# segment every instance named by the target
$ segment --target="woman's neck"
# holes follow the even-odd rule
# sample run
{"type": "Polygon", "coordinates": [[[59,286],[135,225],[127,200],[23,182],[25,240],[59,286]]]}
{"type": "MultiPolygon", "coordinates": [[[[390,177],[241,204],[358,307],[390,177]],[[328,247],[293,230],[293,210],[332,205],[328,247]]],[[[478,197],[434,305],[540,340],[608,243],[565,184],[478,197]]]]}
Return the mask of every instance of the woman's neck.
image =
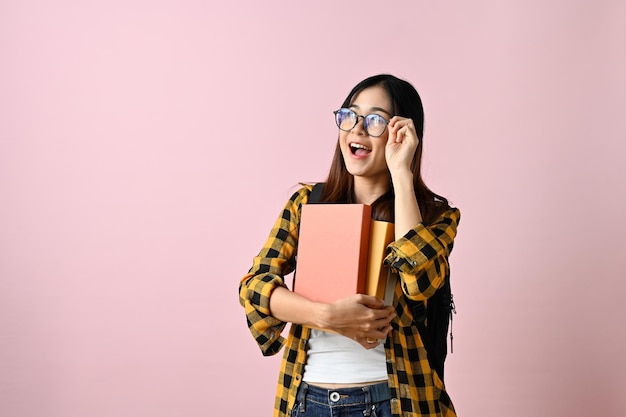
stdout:
{"type": "Polygon", "coordinates": [[[370,205],[374,203],[377,199],[387,192],[390,188],[390,182],[389,178],[378,179],[361,177],[354,176],[354,192],[356,200],[356,203],[370,205]]]}

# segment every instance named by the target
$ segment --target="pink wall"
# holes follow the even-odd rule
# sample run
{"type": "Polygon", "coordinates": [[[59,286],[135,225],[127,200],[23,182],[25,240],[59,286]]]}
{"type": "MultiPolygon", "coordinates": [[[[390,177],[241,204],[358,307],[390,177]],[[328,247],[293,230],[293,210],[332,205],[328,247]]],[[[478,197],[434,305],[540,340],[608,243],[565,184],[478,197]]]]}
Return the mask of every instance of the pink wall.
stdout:
{"type": "Polygon", "coordinates": [[[626,371],[623,298],[626,249],[624,156],[626,151],[626,5],[623,1],[425,2],[296,2],[106,1],[92,2],[2,1],[0,14],[0,416],[99,417],[243,416],[257,402],[259,415],[270,415],[279,358],[263,358],[248,333],[236,288],[297,181],[324,180],[336,136],[331,114],[355,82],[377,72],[390,72],[411,80],[422,94],[426,106],[425,174],[433,189],[448,196],[464,213],[452,261],[458,315],[454,318],[455,350],[447,362],[447,385],[463,416],[625,416],[626,371]]]}

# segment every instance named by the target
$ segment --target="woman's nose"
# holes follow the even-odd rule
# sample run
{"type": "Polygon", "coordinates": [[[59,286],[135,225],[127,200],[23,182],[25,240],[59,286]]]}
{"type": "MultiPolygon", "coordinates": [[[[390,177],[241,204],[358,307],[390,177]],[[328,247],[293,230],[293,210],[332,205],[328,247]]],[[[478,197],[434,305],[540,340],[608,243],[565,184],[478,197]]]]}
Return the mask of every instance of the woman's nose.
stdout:
{"type": "Polygon", "coordinates": [[[364,125],[365,121],[365,117],[361,116],[358,116],[356,125],[354,126],[353,131],[358,134],[365,133],[365,127],[364,125]]]}

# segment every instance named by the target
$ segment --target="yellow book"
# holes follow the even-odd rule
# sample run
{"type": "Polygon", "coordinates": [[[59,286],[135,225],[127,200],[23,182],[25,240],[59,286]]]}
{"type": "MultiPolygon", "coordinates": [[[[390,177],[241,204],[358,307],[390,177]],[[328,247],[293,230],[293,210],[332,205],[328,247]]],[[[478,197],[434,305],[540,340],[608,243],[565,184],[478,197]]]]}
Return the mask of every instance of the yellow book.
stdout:
{"type": "Polygon", "coordinates": [[[383,261],[386,256],[386,248],[394,239],[394,224],[382,221],[371,220],[370,227],[369,245],[368,262],[366,278],[366,294],[375,296],[380,299],[384,299],[385,293],[385,288],[387,279],[388,267],[383,264],[383,261]]]}

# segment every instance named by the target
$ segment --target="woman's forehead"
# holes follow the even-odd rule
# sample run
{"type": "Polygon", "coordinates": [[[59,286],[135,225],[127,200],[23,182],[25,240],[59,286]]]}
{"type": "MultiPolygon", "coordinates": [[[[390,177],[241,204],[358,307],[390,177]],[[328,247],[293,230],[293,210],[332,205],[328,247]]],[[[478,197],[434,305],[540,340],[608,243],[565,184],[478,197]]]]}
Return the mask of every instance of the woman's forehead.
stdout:
{"type": "Polygon", "coordinates": [[[358,108],[363,111],[382,111],[391,115],[391,100],[386,90],[380,86],[373,86],[364,89],[355,95],[352,100],[350,107],[358,108]]]}

